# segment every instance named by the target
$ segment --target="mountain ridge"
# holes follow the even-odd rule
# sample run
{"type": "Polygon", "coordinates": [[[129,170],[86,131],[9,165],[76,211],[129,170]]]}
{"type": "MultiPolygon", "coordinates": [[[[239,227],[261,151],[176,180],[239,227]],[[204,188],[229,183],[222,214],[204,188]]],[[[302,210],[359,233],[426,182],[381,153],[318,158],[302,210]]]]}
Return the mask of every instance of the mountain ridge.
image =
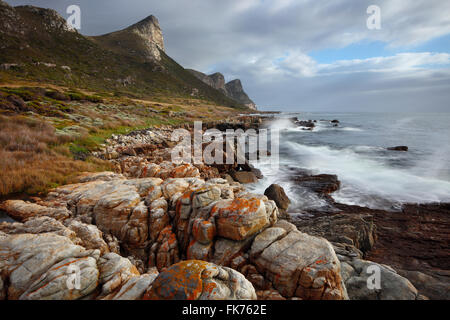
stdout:
{"type": "Polygon", "coordinates": [[[192,69],[186,69],[199,79],[210,86],[222,92],[227,96],[232,99],[241,103],[250,109],[257,110],[256,104],[252,101],[244,90],[240,79],[235,79],[227,83],[226,84],[224,75],[218,72],[208,75],[199,71],[192,69]]]}
{"type": "Polygon", "coordinates": [[[164,52],[164,39],[157,18],[152,15],[124,29],[96,37],[85,36],[67,25],[67,21],[54,10],[28,6],[12,6],[0,0],[0,82],[7,83],[18,81],[29,81],[53,84],[135,98],[169,99],[173,98],[196,99],[215,104],[240,109],[246,109],[244,105],[228,97],[224,93],[209,86],[187,71],[164,52]],[[115,41],[121,41],[120,37],[124,38],[125,42],[114,45],[115,41]]]}

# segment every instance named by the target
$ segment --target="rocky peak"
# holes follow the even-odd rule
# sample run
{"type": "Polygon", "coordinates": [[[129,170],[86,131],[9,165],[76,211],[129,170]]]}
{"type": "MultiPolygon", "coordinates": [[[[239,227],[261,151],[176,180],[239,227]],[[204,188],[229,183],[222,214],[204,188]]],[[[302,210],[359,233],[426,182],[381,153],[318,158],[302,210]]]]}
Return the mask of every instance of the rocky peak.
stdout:
{"type": "Polygon", "coordinates": [[[225,79],[223,74],[217,72],[208,76],[212,80],[214,88],[220,90],[225,90],[225,79]]]}
{"type": "Polygon", "coordinates": [[[151,15],[146,18],[122,30],[95,37],[92,38],[113,51],[132,56],[146,61],[157,62],[161,62],[161,56],[160,51],[165,51],[163,35],[158,20],[155,16],[151,15]]]}
{"type": "Polygon", "coordinates": [[[230,98],[240,103],[245,105],[251,109],[256,110],[256,105],[248,96],[243,89],[242,82],[238,79],[225,83],[225,79],[223,75],[219,72],[209,75],[203,73],[192,69],[188,69],[189,72],[208,85],[220,91],[230,98]]]}
{"type": "Polygon", "coordinates": [[[235,100],[247,106],[248,108],[256,110],[256,105],[248,96],[245,92],[242,85],[241,81],[239,79],[235,79],[235,80],[228,82],[225,87],[230,97],[235,100]]]}
{"type": "Polygon", "coordinates": [[[131,26],[127,29],[133,32],[141,37],[146,41],[156,44],[160,50],[164,51],[165,49],[164,44],[164,40],[161,29],[158,19],[155,16],[151,15],[150,16],[131,26]]]}

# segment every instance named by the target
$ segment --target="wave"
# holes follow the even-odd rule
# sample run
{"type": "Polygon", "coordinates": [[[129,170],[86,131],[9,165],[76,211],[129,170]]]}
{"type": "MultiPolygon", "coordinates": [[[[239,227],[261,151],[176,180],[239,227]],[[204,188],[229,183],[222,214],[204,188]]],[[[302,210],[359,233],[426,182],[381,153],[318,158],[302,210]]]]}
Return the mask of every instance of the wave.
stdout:
{"type": "Polygon", "coordinates": [[[375,208],[386,208],[386,199],[390,204],[401,203],[420,203],[444,201],[450,201],[450,182],[434,178],[421,176],[414,172],[406,169],[396,169],[388,167],[381,162],[357,153],[350,148],[338,150],[325,146],[306,146],[289,140],[285,145],[289,148],[292,158],[301,160],[301,167],[320,173],[336,174],[342,182],[342,189],[334,194],[335,199],[344,203],[364,205],[375,208]]]}

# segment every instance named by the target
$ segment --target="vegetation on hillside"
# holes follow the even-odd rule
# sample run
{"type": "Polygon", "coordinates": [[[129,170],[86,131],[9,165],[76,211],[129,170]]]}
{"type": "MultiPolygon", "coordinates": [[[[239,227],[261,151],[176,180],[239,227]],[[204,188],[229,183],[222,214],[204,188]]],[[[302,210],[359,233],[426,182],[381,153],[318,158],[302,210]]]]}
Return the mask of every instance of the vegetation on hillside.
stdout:
{"type": "MultiPolygon", "coordinates": [[[[118,96],[127,96],[133,98],[198,98],[214,104],[240,108],[244,107],[199,80],[161,51],[162,60],[158,63],[146,61],[124,54],[88,37],[75,32],[49,26],[52,22],[44,19],[56,19],[52,16],[46,17],[47,11],[40,9],[36,12],[28,7],[14,7],[18,20],[13,32],[5,32],[0,29],[0,42],[2,46],[0,53],[0,63],[14,65],[0,71],[0,82],[7,83],[14,81],[37,81],[101,92],[111,92],[118,96]]],[[[0,9],[0,19],[2,14],[0,9]]]]}

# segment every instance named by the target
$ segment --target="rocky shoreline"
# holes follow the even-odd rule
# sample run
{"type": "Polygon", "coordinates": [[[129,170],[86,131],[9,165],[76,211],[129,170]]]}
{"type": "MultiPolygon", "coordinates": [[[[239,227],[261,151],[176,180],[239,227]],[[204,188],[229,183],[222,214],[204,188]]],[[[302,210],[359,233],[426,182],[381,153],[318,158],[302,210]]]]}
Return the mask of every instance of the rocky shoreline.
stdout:
{"type": "MultiPolygon", "coordinates": [[[[300,172],[292,177],[297,183],[312,189],[330,202],[330,212],[311,212],[300,219],[289,214],[289,200],[280,186],[270,186],[264,195],[249,193],[244,184],[257,181],[262,175],[250,162],[211,166],[185,164],[177,165],[171,162],[171,151],[175,144],[169,138],[175,127],[164,126],[123,135],[113,135],[95,156],[114,163],[115,172],[88,173],[79,177],[77,183],[56,188],[43,198],[4,201],[0,207],[14,222],[0,222],[0,299],[296,299],[449,299],[448,255],[449,241],[448,205],[405,206],[402,213],[385,212],[335,203],[329,195],[340,187],[338,177],[327,175],[310,175],[300,172]],[[374,266],[381,272],[381,288],[370,289],[367,284],[374,266]],[[68,288],[72,268],[80,272],[80,288],[68,288]]],[[[204,128],[233,129],[259,129],[264,119],[257,116],[244,116],[228,121],[207,123],[204,128]]],[[[297,124],[310,130],[315,123],[311,122],[297,124]]],[[[178,126],[193,131],[192,125],[178,126]]]]}

